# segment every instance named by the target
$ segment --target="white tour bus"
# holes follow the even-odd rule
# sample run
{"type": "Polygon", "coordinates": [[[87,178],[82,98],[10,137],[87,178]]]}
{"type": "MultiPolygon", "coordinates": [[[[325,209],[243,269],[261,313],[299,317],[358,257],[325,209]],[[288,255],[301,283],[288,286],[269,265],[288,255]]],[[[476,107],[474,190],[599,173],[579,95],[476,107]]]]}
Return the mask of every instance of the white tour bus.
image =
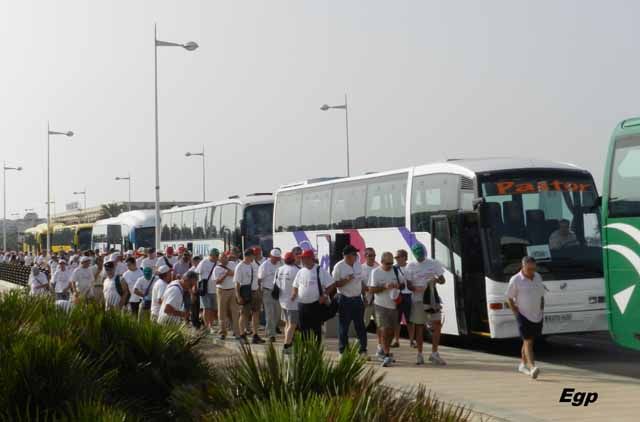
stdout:
{"type": "Polygon", "coordinates": [[[137,210],[122,213],[116,217],[100,220],[95,223],[92,230],[92,249],[108,250],[113,248],[120,251],[133,250],[142,247],[153,247],[155,240],[155,210],[137,210]]]}
{"type": "Polygon", "coordinates": [[[273,194],[269,193],[255,193],[244,197],[234,196],[222,201],[183,207],[177,207],[162,212],[161,239],[161,245],[163,249],[170,245],[175,248],[182,245],[197,255],[207,256],[209,249],[216,247],[221,251],[229,250],[233,247],[238,247],[242,249],[253,246],[261,246],[265,253],[269,252],[272,247],[273,194]]]}
{"type": "Polygon", "coordinates": [[[521,258],[527,254],[535,257],[548,292],[546,297],[544,334],[598,331],[607,329],[603,278],[599,212],[594,206],[597,195],[595,184],[590,173],[573,165],[555,162],[505,158],[499,159],[456,160],[350,178],[320,179],[283,186],[276,193],[274,217],[274,245],[288,251],[295,246],[315,249],[323,265],[335,265],[345,244],[350,244],[359,249],[364,262],[364,247],[374,247],[379,257],[383,251],[409,250],[418,241],[426,246],[430,256],[439,260],[446,268],[446,284],[437,286],[443,302],[443,333],[455,335],[478,335],[496,338],[516,337],[518,333],[516,322],[507,304],[505,293],[510,277],[519,270],[521,258]],[[564,228],[563,238],[557,233],[560,222],[564,228]],[[568,237],[572,242],[558,241],[568,237]],[[565,233],[568,220],[570,233],[565,233]]]}

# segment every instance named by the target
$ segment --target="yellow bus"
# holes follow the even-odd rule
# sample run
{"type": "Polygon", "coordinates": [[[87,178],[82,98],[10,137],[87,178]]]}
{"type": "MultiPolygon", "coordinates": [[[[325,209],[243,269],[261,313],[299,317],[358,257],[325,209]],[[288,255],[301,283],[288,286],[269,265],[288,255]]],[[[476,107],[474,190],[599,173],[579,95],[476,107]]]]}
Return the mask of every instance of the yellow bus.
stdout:
{"type": "Polygon", "coordinates": [[[23,251],[26,253],[30,252],[34,255],[38,255],[41,251],[46,250],[47,242],[47,232],[48,232],[46,222],[36,226],[25,230],[24,234],[25,238],[23,245],[23,251]]]}
{"type": "Polygon", "coordinates": [[[59,225],[53,227],[52,243],[51,248],[53,253],[68,252],[71,250],[87,250],[91,248],[91,242],[92,224],[78,224],[69,226],[59,225]]]}

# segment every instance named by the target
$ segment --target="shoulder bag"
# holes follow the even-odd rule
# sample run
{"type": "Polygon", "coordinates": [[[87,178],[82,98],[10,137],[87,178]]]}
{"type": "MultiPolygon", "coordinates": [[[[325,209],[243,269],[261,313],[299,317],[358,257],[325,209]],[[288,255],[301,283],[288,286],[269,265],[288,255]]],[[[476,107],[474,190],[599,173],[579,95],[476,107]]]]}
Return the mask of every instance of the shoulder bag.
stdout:
{"type": "Polygon", "coordinates": [[[214,270],[217,265],[217,261],[210,271],[209,275],[206,279],[202,279],[198,281],[197,292],[198,296],[202,297],[208,294],[208,282],[214,270]]]}
{"type": "MultiPolygon", "coordinates": [[[[394,265],[393,268],[394,273],[397,281],[399,285],[403,285],[402,284],[399,279],[399,274],[401,271],[397,265],[394,265]]],[[[398,294],[398,296],[394,299],[394,302],[397,306],[401,304],[403,299],[402,294],[398,294]]],[[[401,288],[397,289],[401,291],[401,288]]]]}
{"type": "MultiPolygon", "coordinates": [[[[323,322],[325,322],[335,317],[338,311],[338,300],[331,300],[329,297],[329,303],[321,304],[320,308],[321,310],[320,317],[323,322]]],[[[321,285],[320,276],[320,267],[319,264],[316,268],[317,280],[317,285],[319,293],[319,297],[323,297],[323,289],[321,285]]]]}
{"type": "Polygon", "coordinates": [[[278,274],[279,270],[277,270],[275,276],[274,284],[273,288],[271,292],[271,295],[274,300],[279,300],[280,294],[281,294],[281,290],[277,283],[278,279],[278,274]]]}

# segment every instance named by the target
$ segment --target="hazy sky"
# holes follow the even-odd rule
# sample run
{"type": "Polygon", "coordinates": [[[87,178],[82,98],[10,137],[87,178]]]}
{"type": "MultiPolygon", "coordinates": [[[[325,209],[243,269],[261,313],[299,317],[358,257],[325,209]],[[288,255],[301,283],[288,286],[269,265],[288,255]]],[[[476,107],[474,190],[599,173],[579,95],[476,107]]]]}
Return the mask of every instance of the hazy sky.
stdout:
{"type": "Polygon", "coordinates": [[[640,113],[638,44],[640,3],[632,1],[424,1],[272,0],[266,1],[0,0],[1,160],[26,167],[22,174],[8,173],[8,214],[31,208],[44,215],[46,195],[46,126],[48,118],[54,130],[77,132],[74,139],[52,138],[52,193],[58,212],[75,199],[71,192],[87,188],[89,205],[127,199],[126,184],[113,181],[115,176],[132,173],[134,201],[154,199],[153,118],[153,23],[157,22],[159,39],[180,42],[195,40],[202,47],[193,53],[177,48],[159,48],[159,82],[162,200],[201,200],[201,170],[199,158],[184,158],[184,152],[206,146],[209,201],[232,195],[271,190],[286,182],[344,173],[344,112],[320,112],[319,105],[342,103],[345,90],[349,94],[352,174],[404,167],[455,157],[521,155],[570,161],[590,169],[600,184],[608,138],[617,121],[640,113]]]}

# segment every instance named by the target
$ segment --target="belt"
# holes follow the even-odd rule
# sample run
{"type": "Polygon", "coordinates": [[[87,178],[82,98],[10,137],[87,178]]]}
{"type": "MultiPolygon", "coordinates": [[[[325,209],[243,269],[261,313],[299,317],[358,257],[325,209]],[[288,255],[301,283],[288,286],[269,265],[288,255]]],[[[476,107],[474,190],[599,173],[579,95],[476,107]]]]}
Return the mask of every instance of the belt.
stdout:
{"type": "Polygon", "coordinates": [[[219,290],[227,291],[231,290],[235,290],[235,288],[226,288],[228,289],[218,287],[219,290]]]}

